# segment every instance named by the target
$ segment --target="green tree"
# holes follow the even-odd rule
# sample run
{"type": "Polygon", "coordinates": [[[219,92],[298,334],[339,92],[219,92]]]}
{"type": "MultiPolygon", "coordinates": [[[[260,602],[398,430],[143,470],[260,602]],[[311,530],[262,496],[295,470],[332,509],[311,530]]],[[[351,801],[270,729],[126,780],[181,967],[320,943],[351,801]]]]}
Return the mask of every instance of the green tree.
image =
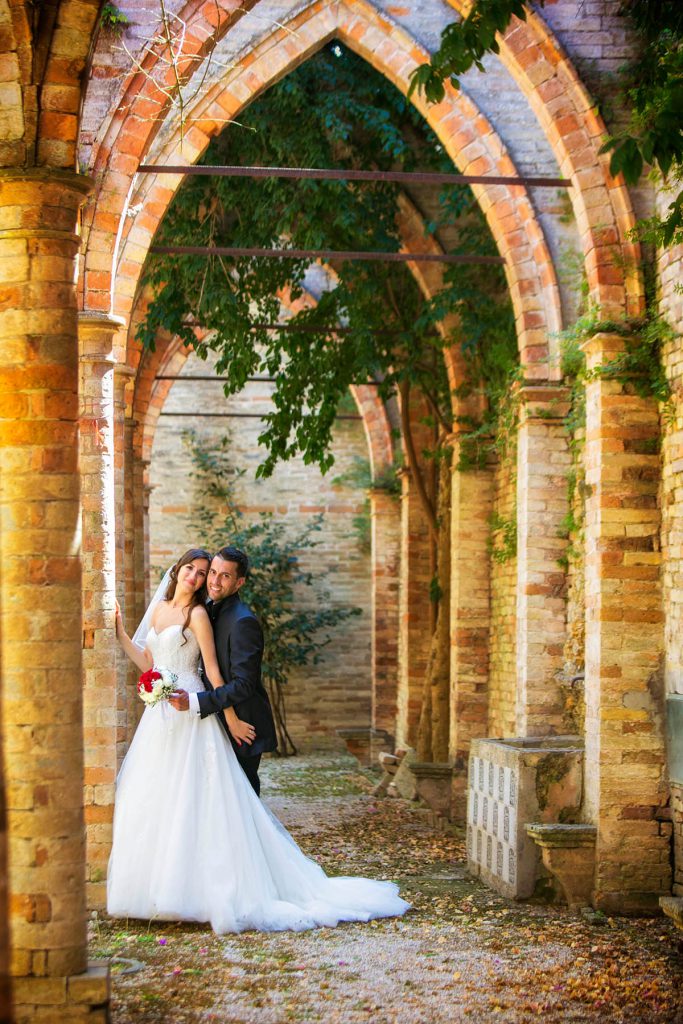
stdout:
{"type": "MultiPolygon", "coordinates": [[[[392,263],[332,262],[334,279],[312,308],[303,309],[289,320],[286,332],[252,326],[279,321],[282,292],[301,298],[307,261],[164,256],[150,261],[145,277],[155,293],[139,337],[150,347],[160,327],[178,335],[202,357],[210,348],[218,352],[217,371],[227,377],[226,394],[240,391],[248,377],[260,372],[274,378],[273,411],[267,414],[260,440],[266,454],[257,473],[267,477],[277,462],[297,455],[327,471],[333,462],[330,445],[336,410],[351,385],[374,380],[383,399],[400,394],[405,458],[432,534],[435,583],[432,588],[434,643],[424,701],[434,698],[421,729],[420,756],[445,761],[444,736],[448,718],[439,714],[448,693],[448,436],[454,428],[452,397],[444,367],[443,345],[463,342],[475,383],[500,356],[502,377],[516,359],[514,327],[501,269],[460,266],[446,273],[444,291],[427,302],[405,266],[392,263]],[[415,443],[408,412],[415,391],[424,398],[432,441],[424,452],[415,443]],[[460,323],[458,340],[441,337],[438,324],[456,310],[460,323]],[[207,332],[200,343],[195,335],[197,324],[207,332]]],[[[231,126],[209,147],[206,164],[233,162],[266,166],[452,168],[433,134],[412,107],[386,80],[335,43],[265,93],[245,114],[242,127],[231,126]]],[[[195,177],[182,186],[161,228],[159,241],[178,244],[398,250],[401,244],[397,223],[399,190],[388,183],[232,179],[195,177]]],[[[457,229],[459,250],[492,254],[496,249],[469,189],[458,187],[443,194],[441,219],[457,229]]]]}
{"type": "Polygon", "coordinates": [[[296,747],[287,728],[285,689],[291,669],[318,663],[322,651],[331,639],[329,631],[362,612],[358,607],[334,606],[317,576],[301,567],[298,552],[310,552],[317,543],[315,536],[322,526],[322,516],[318,516],[294,533],[270,514],[262,514],[252,523],[246,520],[234,496],[234,483],[243,474],[232,466],[229,458],[230,438],[224,437],[219,445],[208,446],[190,431],[183,437],[192,457],[195,486],[195,506],[190,517],[190,526],[200,537],[202,546],[214,551],[228,543],[248,552],[251,572],[241,592],[260,620],[266,641],[261,675],[272,702],[280,755],[296,754],[296,747]],[[301,595],[308,587],[315,592],[315,607],[302,605],[301,595]]]}

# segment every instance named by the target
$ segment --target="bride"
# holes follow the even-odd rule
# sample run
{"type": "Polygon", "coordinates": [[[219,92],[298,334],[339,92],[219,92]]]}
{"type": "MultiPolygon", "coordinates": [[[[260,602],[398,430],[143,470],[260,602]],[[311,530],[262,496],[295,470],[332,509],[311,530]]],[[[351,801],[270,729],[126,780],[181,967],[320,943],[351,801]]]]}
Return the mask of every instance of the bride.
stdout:
{"type": "MultiPolygon", "coordinates": [[[[281,824],[256,796],[215,714],[204,718],[178,712],[163,702],[145,709],[117,779],[112,850],[108,868],[107,910],[113,917],[209,922],[215,932],[298,930],[402,914],[409,908],[393,883],[351,877],[331,878],[301,851],[281,824]]],[[[154,666],[174,671],[183,690],[195,693],[204,689],[199,673],[200,655],[212,686],[222,685],[209,617],[204,606],[211,554],[201,549],[189,549],[167,574],[132,640],[126,635],[117,605],[116,634],[125,652],[143,672],[154,666]]],[[[238,743],[253,741],[255,731],[229,708],[225,713],[229,730],[238,743]]]]}

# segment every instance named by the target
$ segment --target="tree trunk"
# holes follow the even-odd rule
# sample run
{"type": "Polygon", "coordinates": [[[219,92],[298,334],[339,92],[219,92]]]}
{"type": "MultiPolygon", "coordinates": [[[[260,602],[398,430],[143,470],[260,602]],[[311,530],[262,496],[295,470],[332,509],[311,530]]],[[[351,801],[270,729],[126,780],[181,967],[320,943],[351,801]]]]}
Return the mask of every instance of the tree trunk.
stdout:
{"type": "Polygon", "coordinates": [[[444,762],[448,761],[450,715],[449,711],[450,693],[450,495],[451,491],[450,470],[450,459],[443,457],[440,463],[438,485],[438,497],[437,580],[439,588],[439,596],[435,628],[432,634],[429,657],[425,679],[417,743],[417,756],[420,761],[433,762],[444,762]]]}

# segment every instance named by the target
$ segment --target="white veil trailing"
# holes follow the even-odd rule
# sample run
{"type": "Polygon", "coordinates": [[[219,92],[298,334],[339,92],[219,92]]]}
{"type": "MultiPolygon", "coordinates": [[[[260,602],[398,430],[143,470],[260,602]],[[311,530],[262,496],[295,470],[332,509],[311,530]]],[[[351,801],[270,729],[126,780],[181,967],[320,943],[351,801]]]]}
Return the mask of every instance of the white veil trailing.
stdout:
{"type": "Polygon", "coordinates": [[[146,646],[146,639],[152,624],[152,619],[154,610],[158,603],[163,599],[169,584],[173,567],[172,565],[165,573],[143,616],[143,617],[132,637],[132,641],[139,649],[144,650],[146,646]]]}

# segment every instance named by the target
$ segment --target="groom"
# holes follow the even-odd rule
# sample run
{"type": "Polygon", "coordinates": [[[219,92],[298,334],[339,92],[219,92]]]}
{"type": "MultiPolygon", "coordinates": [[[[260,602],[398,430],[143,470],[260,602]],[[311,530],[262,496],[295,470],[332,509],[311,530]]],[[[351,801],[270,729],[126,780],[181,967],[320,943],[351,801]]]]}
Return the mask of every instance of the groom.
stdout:
{"type": "MultiPolygon", "coordinates": [[[[239,592],[246,580],[248,569],[248,558],[243,552],[232,546],[223,547],[214,557],[209,570],[207,585],[209,600],[207,609],[213,625],[218,664],[225,684],[213,690],[203,675],[206,692],[189,694],[181,689],[169,702],[178,710],[190,710],[203,718],[233,705],[239,718],[253,725],[256,734],[252,745],[239,745],[230,737],[240,764],[256,793],[260,794],[259,766],[262,752],[276,750],[277,741],[270,703],[261,679],[261,666],[263,654],[263,634],[258,620],[249,607],[240,600],[239,592]]],[[[218,719],[225,725],[222,713],[218,719]]]]}

